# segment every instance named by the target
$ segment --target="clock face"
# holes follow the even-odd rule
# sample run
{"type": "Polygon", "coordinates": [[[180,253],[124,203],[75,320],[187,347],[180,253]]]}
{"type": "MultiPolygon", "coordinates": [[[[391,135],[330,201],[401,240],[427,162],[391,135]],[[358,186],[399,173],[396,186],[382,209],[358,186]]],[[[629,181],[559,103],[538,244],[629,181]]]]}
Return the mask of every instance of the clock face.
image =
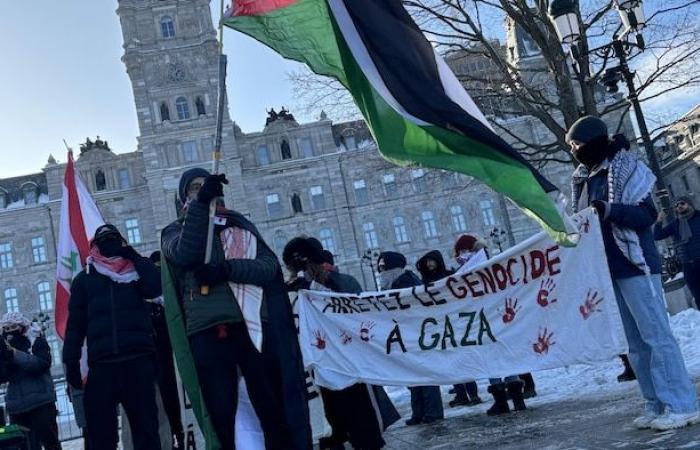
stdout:
{"type": "Polygon", "coordinates": [[[180,82],[185,80],[186,76],[184,68],[181,64],[177,63],[169,64],[168,71],[168,80],[175,82],[180,82]]]}

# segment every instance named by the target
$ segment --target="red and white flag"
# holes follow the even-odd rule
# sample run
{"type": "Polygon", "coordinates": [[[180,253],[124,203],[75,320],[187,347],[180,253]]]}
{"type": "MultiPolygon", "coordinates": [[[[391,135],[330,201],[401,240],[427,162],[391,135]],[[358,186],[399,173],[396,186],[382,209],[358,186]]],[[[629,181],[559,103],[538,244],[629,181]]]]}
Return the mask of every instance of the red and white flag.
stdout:
{"type": "Polygon", "coordinates": [[[69,150],[63,185],[57,256],[57,274],[55,316],[55,324],[57,333],[60,338],[64,339],[68,316],[68,306],[70,295],[70,286],[73,279],[83,268],[89,252],[89,242],[98,227],[105,222],[93,199],[75,170],[72,151],[69,150]]]}

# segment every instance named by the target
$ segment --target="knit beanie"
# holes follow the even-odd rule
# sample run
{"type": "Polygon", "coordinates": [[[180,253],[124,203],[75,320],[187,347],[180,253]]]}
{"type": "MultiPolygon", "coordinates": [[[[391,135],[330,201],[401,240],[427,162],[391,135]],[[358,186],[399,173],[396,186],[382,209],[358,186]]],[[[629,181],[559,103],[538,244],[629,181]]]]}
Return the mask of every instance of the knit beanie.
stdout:
{"type": "Polygon", "coordinates": [[[577,120],[569,129],[566,136],[566,142],[576,141],[585,144],[589,143],[598,139],[607,138],[608,136],[608,127],[600,118],[592,116],[586,116],[577,120]]]}
{"type": "Polygon", "coordinates": [[[199,178],[205,178],[210,175],[210,172],[202,168],[192,168],[185,171],[180,178],[178,192],[180,201],[184,204],[187,202],[187,192],[190,184],[194,179],[199,178]]]}
{"type": "Polygon", "coordinates": [[[693,200],[690,196],[684,195],[677,197],[674,201],[674,205],[681,201],[686,203],[693,208],[695,208],[695,206],[693,200]]]}

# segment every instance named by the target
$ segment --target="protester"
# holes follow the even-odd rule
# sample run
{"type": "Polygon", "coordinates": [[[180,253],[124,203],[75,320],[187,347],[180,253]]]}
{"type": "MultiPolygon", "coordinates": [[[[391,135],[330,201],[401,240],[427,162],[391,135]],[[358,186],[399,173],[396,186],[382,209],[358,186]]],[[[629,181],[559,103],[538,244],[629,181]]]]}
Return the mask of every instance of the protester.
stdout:
{"type": "MultiPolygon", "coordinates": [[[[332,429],[331,436],[320,441],[320,449],[342,449],[345,442],[349,441],[354,449],[381,449],[385,444],[381,432],[398,420],[399,415],[382,387],[358,383],[341,390],[320,389],[326,417],[332,429]]],[[[294,238],[286,244],[283,253],[283,260],[292,276],[292,280],[287,286],[318,290],[358,294],[363,290],[356,279],[349,275],[343,274],[336,270],[328,270],[328,258],[323,253],[323,248],[318,240],[302,236],[294,238]]]]}
{"type": "MultiPolygon", "coordinates": [[[[185,330],[200,386],[189,386],[200,391],[217,437],[224,450],[235,449],[235,426],[238,401],[238,386],[239,370],[244,378],[249,396],[262,428],[266,449],[306,449],[311,447],[311,435],[302,362],[291,309],[285,290],[281,267],[276,257],[253,224],[237,211],[226,209],[222,201],[224,184],[228,183],[224,175],[211,175],[204,169],[194,168],[183,173],[179,186],[179,195],[184,207],[178,219],[162,231],[162,251],[177,286],[167,288],[176,290],[177,301],[172,306],[182,308],[185,330]],[[210,202],[218,198],[211,263],[204,263],[209,223],[210,202]]],[[[174,349],[183,357],[189,353],[183,349],[174,349]]]]}
{"type": "Polygon", "coordinates": [[[12,423],[29,429],[29,450],[41,450],[42,446],[48,450],[62,449],[58,435],[56,397],[50,370],[52,360],[49,346],[40,329],[31,330],[31,323],[20,312],[8,312],[0,320],[2,335],[0,339],[0,383],[8,383],[5,398],[5,407],[12,423]]]}
{"type": "MultiPolygon", "coordinates": [[[[416,274],[406,268],[407,262],[405,256],[399,253],[389,251],[380,253],[377,264],[380,282],[382,290],[407,288],[421,285],[422,281],[416,274]]],[[[441,395],[440,386],[418,386],[410,388],[412,415],[405,423],[410,426],[423,423],[427,424],[444,419],[444,413],[441,395]]]]}
{"type": "Polygon", "coordinates": [[[124,239],[113,224],[99,226],[90,244],[90,251],[85,268],[72,281],[67,325],[63,353],[67,382],[75,389],[83,389],[83,383],[80,367],[82,348],[86,338],[89,373],[88,381],[85,385],[84,402],[90,449],[116,449],[118,438],[117,407],[120,403],[126,412],[133,434],[133,445],[136,450],[157,450],[161,448],[158,433],[157,411],[155,399],[155,382],[154,345],[148,307],[145,299],[158,297],[161,293],[161,285],[157,270],[151,261],[139,255],[124,239]]]}
{"type": "MultiPolygon", "coordinates": [[[[443,258],[441,254],[438,250],[433,250],[422,256],[417,262],[416,267],[421,275],[423,283],[428,284],[447,277],[455,273],[447,269],[443,258]]],[[[453,386],[455,393],[455,398],[449,402],[449,407],[464,406],[472,406],[483,403],[478,394],[478,388],[476,382],[472,380],[465,383],[457,384],[453,386]]]]}
{"type": "Polygon", "coordinates": [[[573,123],[566,136],[573,156],[580,164],[572,176],[573,210],[579,211],[589,206],[595,207],[601,222],[603,242],[616,296],[629,346],[629,358],[646,402],[643,412],[634,422],[635,427],[662,430],[678,428],[700,421],[695,388],[689,377],[677,343],[669,326],[661,282],[661,261],[655,245],[651,228],[658,216],[651,197],[655,179],[648,167],[631,152],[629,141],[621,134],[609,139],[607,125],[597,117],[587,116],[573,123]]]}
{"type": "Polygon", "coordinates": [[[666,215],[661,213],[654,228],[654,239],[660,240],[672,237],[679,257],[681,261],[685,281],[696,303],[696,307],[700,310],[700,214],[696,209],[691,196],[681,196],[676,199],[674,203],[677,218],[665,226],[662,225],[666,215]]]}
{"type": "MultiPolygon", "coordinates": [[[[508,399],[512,400],[515,411],[525,410],[525,388],[528,387],[527,398],[536,396],[534,381],[531,374],[527,373],[519,376],[514,375],[503,378],[490,378],[488,391],[494,397],[494,404],[487,410],[487,414],[491,416],[509,413],[510,409],[508,399]],[[525,380],[529,381],[527,386],[525,380]]],[[[458,238],[454,247],[455,259],[459,265],[458,272],[465,272],[485,261],[490,257],[486,241],[476,236],[465,234],[458,238]]]]}

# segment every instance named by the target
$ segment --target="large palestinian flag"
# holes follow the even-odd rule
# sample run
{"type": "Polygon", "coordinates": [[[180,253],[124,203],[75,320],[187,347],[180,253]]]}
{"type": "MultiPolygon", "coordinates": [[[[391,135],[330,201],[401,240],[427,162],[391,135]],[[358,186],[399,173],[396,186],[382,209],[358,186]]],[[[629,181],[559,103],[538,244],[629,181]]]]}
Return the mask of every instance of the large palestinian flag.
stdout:
{"type": "Polygon", "coordinates": [[[336,78],[349,90],[363,115],[384,157],[398,165],[412,164],[455,171],[470,175],[509,197],[524,210],[544,225],[557,240],[563,241],[564,221],[549,194],[557,189],[541,175],[517,152],[494,132],[483,115],[443,60],[435,51],[398,0],[238,0],[226,13],[224,24],[257,39],[287,58],[306,63],[316,73],[336,78]]]}

